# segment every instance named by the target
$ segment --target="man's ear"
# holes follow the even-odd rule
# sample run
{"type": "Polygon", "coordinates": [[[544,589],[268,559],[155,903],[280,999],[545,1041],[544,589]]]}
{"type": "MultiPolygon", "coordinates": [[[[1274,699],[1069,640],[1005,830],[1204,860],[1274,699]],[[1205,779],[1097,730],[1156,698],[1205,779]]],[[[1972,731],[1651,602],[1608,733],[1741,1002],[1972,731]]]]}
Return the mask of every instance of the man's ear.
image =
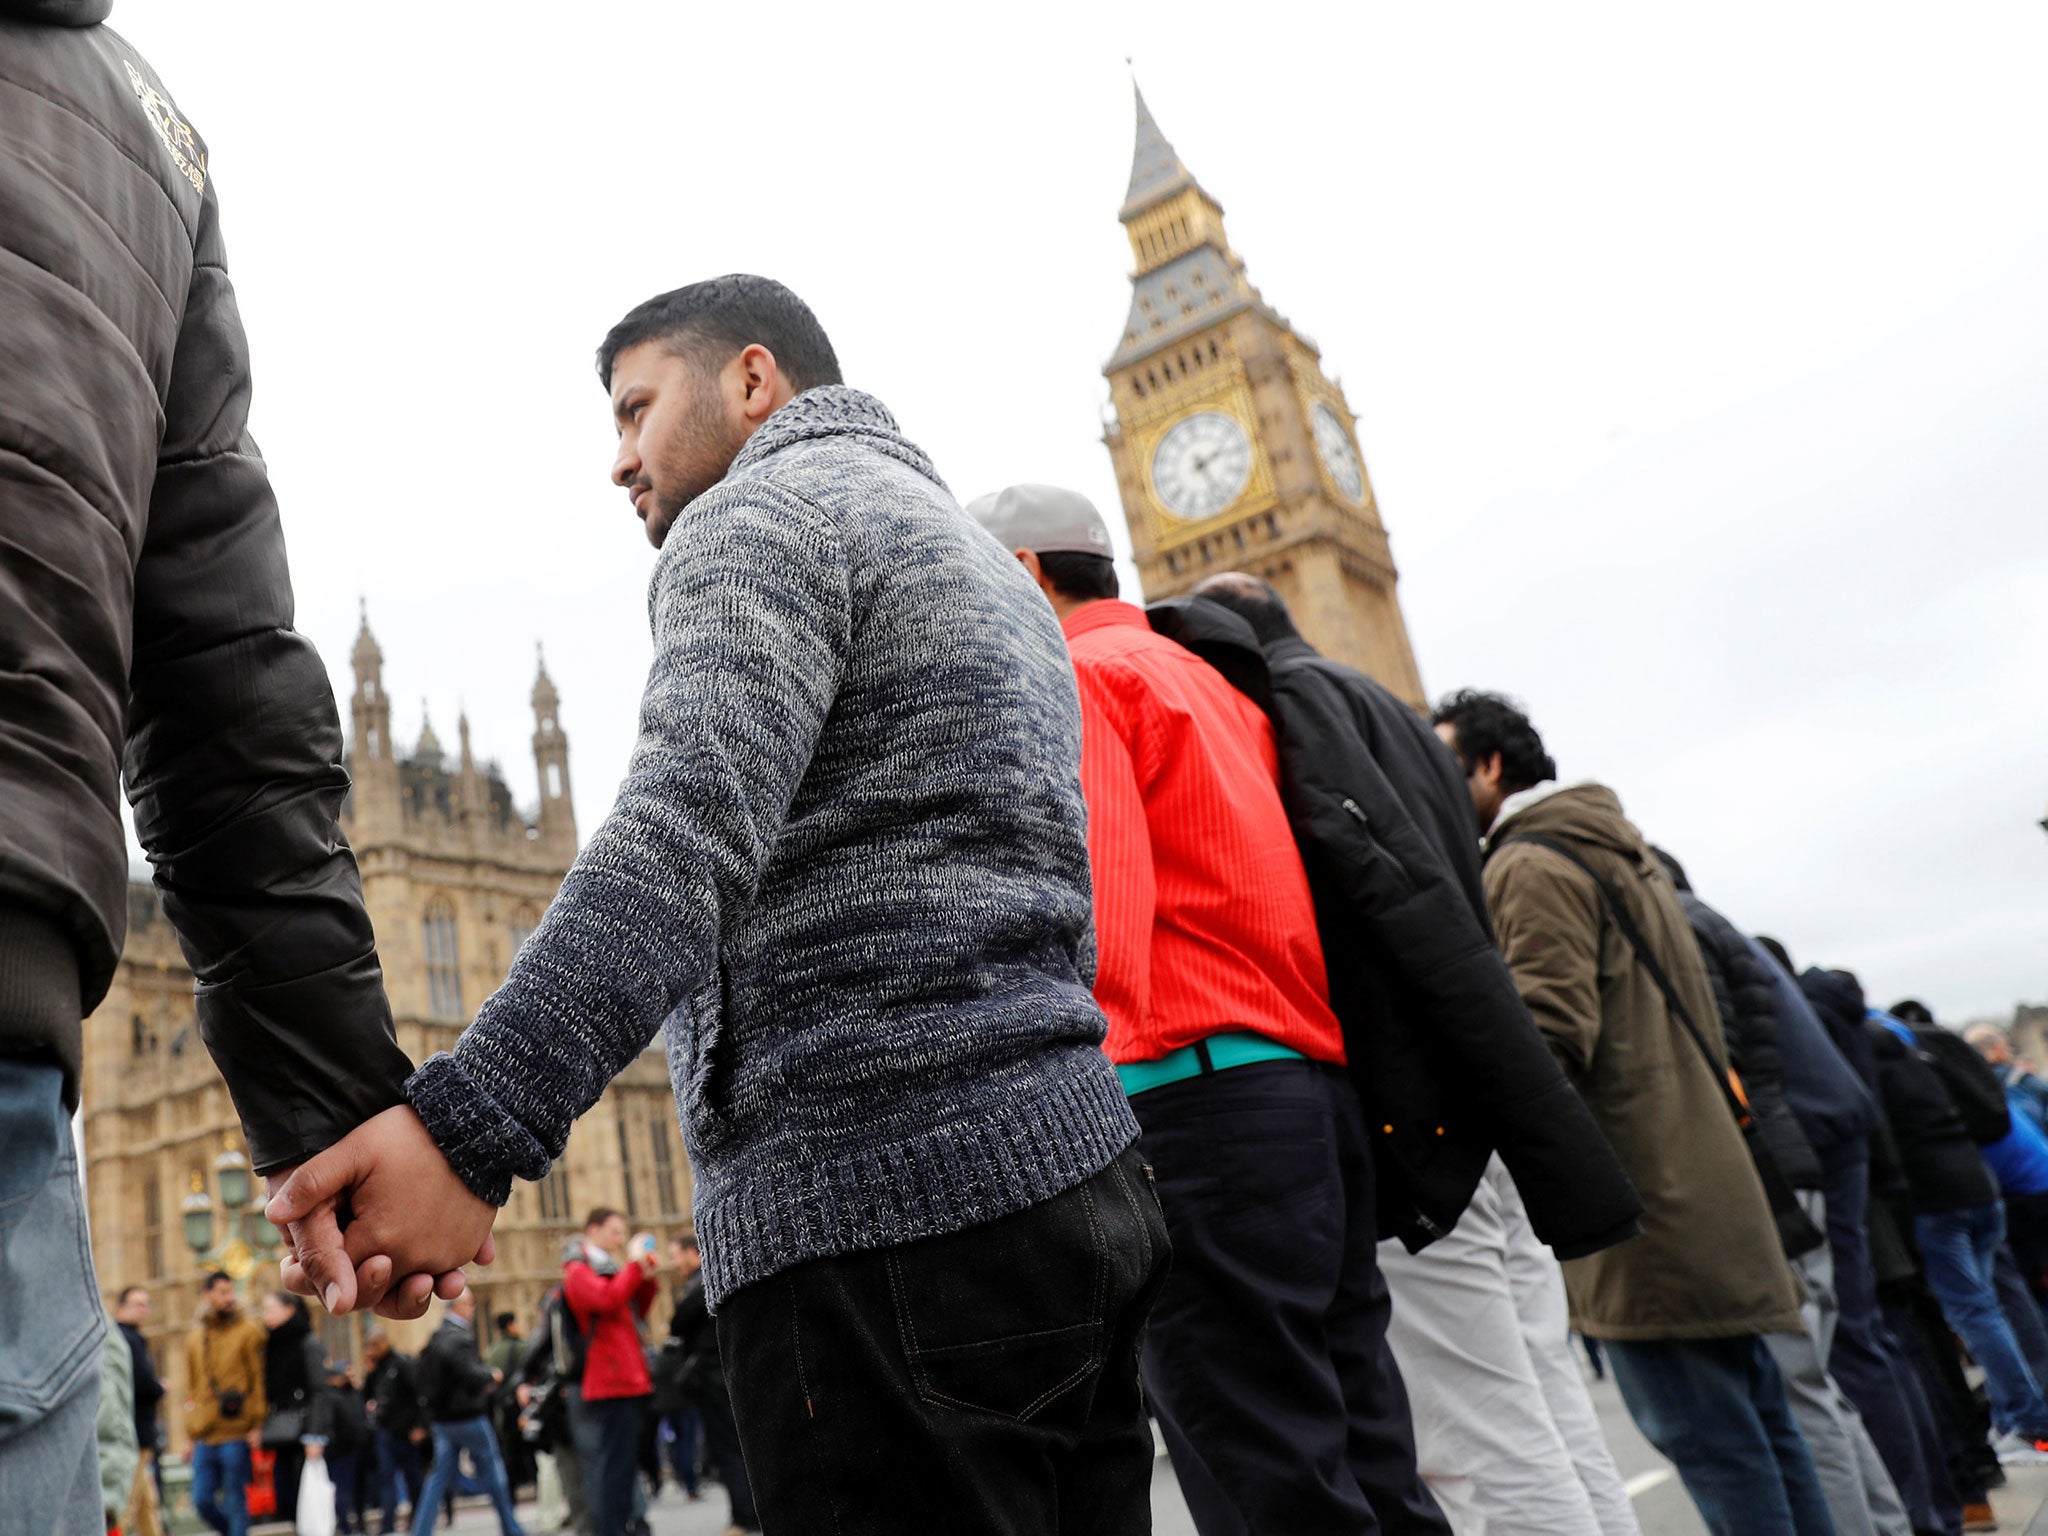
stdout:
{"type": "Polygon", "coordinates": [[[740,413],[752,424],[756,426],[792,397],[793,392],[772,353],[763,345],[756,343],[745,347],[736,361],[741,391],[740,413]]]}

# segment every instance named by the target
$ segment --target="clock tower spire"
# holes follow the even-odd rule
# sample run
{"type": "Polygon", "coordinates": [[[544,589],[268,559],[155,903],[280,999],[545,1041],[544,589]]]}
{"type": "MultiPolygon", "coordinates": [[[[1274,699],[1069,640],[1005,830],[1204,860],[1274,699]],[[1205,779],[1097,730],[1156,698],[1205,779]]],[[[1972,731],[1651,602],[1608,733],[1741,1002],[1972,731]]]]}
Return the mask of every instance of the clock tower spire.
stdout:
{"type": "Polygon", "coordinates": [[[1264,301],[1227,239],[1222,208],[1186,168],[1136,89],[1136,134],[1130,182],[1120,214],[1134,254],[1132,303],[1122,340],[1105,367],[1115,416],[1105,432],[1145,596],[1156,599],[1183,593],[1206,576],[1235,568],[1266,578],[1285,598],[1304,636],[1328,656],[1363,669],[1419,709],[1426,703],[1395,591],[1397,576],[1341,385],[1324,374],[1317,347],[1264,301]]]}

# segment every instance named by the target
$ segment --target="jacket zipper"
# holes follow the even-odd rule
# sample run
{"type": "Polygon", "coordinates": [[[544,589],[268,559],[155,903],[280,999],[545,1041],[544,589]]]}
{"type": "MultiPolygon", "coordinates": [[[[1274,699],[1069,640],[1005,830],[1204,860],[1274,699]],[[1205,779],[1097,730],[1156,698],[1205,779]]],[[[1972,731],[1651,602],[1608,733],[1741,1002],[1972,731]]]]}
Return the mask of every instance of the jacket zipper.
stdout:
{"type": "Polygon", "coordinates": [[[1390,866],[1410,888],[1414,888],[1414,881],[1398,858],[1372,835],[1371,823],[1361,808],[1353,798],[1346,796],[1341,801],[1341,806],[1360,825],[1374,849],[1390,866]]]}

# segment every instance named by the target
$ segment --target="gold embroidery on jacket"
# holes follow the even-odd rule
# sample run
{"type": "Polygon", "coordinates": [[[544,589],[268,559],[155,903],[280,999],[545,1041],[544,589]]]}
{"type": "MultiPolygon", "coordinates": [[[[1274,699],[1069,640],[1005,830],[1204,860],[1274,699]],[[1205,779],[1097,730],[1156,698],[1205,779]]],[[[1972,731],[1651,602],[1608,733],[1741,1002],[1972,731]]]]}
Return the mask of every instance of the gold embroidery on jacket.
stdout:
{"type": "Polygon", "coordinates": [[[171,156],[177,169],[196,190],[203,192],[206,173],[205,157],[191,128],[178,117],[171,104],[130,62],[124,60],[124,67],[148,119],[171,156]]]}

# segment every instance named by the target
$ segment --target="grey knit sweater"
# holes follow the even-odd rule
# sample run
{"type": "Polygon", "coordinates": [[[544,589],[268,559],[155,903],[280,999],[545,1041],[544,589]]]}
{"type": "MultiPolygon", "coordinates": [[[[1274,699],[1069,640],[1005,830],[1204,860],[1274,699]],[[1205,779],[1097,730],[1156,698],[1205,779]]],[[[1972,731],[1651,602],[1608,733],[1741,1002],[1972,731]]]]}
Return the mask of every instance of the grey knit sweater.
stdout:
{"type": "Polygon", "coordinates": [[[613,1077],[662,1030],[695,1180],[695,1215],[710,1300],[806,1260],[942,1234],[1020,1210],[1092,1176],[1136,1136],[1136,1124],[1100,1044],[1105,1026],[1091,995],[1092,936],[1077,696],[1059,625],[1016,561],[971,522],[877,400],[837,385],[804,392],[758,428],[721,483],[684,508],[667,537],[650,586],[654,652],[635,752],[615,807],[570,870],[558,898],[455,1050],[428,1060],[407,1084],[412,1102],[468,1187],[502,1205],[516,1176],[537,1180],[613,1077]]]}

